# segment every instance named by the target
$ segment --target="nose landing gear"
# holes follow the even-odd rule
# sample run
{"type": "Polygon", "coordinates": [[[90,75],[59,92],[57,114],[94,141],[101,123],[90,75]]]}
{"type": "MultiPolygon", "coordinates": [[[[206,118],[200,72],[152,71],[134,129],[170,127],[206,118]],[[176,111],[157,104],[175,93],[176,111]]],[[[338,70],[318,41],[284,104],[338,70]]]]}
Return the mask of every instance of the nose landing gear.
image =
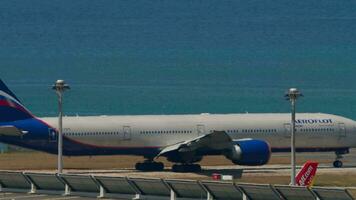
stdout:
{"type": "Polygon", "coordinates": [[[339,160],[337,160],[333,162],[333,166],[336,168],[341,168],[343,166],[343,162],[339,160]]]}
{"type": "Polygon", "coordinates": [[[343,166],[343,162],[339,159],[341,159],[345,156],[344,155],[349,153],[349,149],[346,149],[342,151],[337,151],[335,152],[336,158],[337,159],[333,162],[333,166],[336,168],[341,168],[343,166]]]}

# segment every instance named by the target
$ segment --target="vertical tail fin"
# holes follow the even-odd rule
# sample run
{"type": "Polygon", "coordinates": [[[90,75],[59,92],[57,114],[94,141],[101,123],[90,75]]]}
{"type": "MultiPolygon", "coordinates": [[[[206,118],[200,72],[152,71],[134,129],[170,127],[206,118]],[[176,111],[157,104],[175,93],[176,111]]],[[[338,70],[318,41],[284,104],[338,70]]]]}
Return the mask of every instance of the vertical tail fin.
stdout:
{"type": "Polygon", "coordinates": [[[33,115],[22,105],[20,101],[15,95],[4,83],[0,78],[0,123],[3,122],[8,122],[26,119],[31,118],[33,118],[33,115]]]}
{"type": "Polygon", "coordinates": [[[303,166],[302,168],[296,176],[296,184],[299,186],[304,186],[311,187],[313,183],[314,178],[317,170],[318,164],[317,162],[307,161],[303,166]]]}

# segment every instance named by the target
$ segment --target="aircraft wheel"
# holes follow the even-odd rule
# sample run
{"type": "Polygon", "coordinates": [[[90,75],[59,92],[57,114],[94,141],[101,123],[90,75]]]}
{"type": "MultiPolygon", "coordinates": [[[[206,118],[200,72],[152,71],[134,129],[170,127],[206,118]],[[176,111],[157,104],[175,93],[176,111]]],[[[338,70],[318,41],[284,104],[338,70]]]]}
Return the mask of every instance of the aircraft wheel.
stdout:
{"type": "Polygon", "coordinates": [[[161,162],[145,162],[143,163],[136,163],[135,168],[136,170],[143,171],[163,171],[164,169],[164,164],[161,162]]]}
{"type": "Polygon", "coordinates": [[[194,167],[194,172],[200,172],[201,170],[201,166],[199,164],[195,164],[194,167]]]}
{"type": "Polygon", "coordinates": [[[179,169],[181,169],[180,165],[178,165],[174,164],[172,167],[172,171],[175,172],[181,172],[181,170],[179,169]]]}
{"type": "Polygon", "coordinates": [[[341,168],[343,166],[343,162],[339,160],[337,160],[333,162],[333,166],[336,168],[341,168]]]}
{"type": "Polygon", "coordinates": [[[135,169],[141,171],[143,171],[143,163],[136,163],[135,165],[135,169]]]}
{"type": "Polygon", "coordinates": [[[161,162],[156,162],[155,164],[156,166],[155,167],[156,171],[163,171],[164,169],[164,164],[161,162]]]}
{"type": "Polygon", "coordinates": [[[176,164],[172,166],[172,171],[175,172],[200,172],[201,170],[201,166],[198,164],[176,164]]]}

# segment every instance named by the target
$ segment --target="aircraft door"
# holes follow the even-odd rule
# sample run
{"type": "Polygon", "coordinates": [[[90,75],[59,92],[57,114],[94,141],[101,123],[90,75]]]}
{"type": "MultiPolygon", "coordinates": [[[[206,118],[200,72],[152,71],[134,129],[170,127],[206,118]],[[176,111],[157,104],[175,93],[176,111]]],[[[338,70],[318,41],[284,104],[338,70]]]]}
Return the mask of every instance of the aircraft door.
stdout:
{"type": "Polygon", "coordinates": [[[345,137],[346,135],[346,128],[344,123],[340,123],[338,124],[339,126],[339,137],[345,137]]]}
{"type": "Polygon", "coordinates": [[[131,140],[131,127],[129,126],[123,126],[123,140],[131,140]]]}
{"type": "Polygon", "coordinates": [[[48,129],[49,137],[49,142],[57,142],[57,133],[55,129],[51,128],[48,129]]]}
{"type": "Polygon", "coordinates": [[[198,125],[197,126],[197,132],[198,136],[204,135],[205,133],[205,125],[200,124],[198,125]]]}
{"type": "Polygon", "coordinates": [[[287,138],[290,138],[291,136],[291,124],[289,123],[285,123],[284,125],[285,131],[283,132],[285,132],[284,136],[287,138]]]}

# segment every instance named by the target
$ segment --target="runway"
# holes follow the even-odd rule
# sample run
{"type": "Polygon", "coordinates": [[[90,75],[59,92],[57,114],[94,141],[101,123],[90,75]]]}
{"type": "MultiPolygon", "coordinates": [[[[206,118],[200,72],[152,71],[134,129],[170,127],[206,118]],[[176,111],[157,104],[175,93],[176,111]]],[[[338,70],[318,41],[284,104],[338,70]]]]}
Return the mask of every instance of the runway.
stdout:
{"type": "MultiPolygon", "coordinates": [[[[241,182],[272,183],[270,184],[288,184],[290,172],[289,153],[279,153],[277,154],[273,154],[272,160],[272,164],[261,166],[246,166],[218,164],[214,166],[210,165],[202,165],[202,171],[194,173],[183,173],[171,172],[171,167],[166,167],[164,171],[156,172],[146,172],[138,171],[132,168],[93,169],[65,169],[64,172],[70,174],[89,174],[97,176],[107,176],[120,177],[125,176],[130,177],[153,178],[176,179],[212,180],[212,173],[217,173],[225,175],[232,175],[236,181],[241,182]]],[[[330,186],[356,186],[356,180],[349,180],[342,185],[342,181],[352,176],[356,177],[356,153],[354,150],[343,159],[344,164],[344,168],[335,168],[331,165],[335,158],[335,153],[298,153],[297,158],[298,162],[297,171],[307,159],[320,162],[317,173],[317,181],[316,183],[330,186]],[[329,176],[333,180],[327,180],[329,176]]],[[[26,172],[42,172],[55,173],[55,170],[23,170],[26,172]]],[[[213,163],[211,159],[208,163],[213,163]]]]}

